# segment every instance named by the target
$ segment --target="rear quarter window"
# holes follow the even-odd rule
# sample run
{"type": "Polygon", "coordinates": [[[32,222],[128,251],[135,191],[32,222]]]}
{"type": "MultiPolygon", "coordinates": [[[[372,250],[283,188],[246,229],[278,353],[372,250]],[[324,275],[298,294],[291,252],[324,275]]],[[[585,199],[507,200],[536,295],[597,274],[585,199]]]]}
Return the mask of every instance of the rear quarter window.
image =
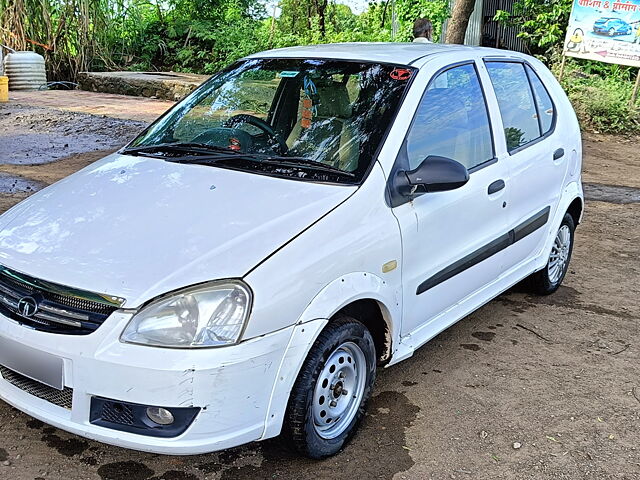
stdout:
{"type": "Polygon", "coordinates": [[[542,136],[549,132],[552,128],[555,115],[555,108],[550,96],[546,88],[534,70],[527,64],[525,68],[531,84],[533,91],[540,121],[541,130],[542,136]]]}

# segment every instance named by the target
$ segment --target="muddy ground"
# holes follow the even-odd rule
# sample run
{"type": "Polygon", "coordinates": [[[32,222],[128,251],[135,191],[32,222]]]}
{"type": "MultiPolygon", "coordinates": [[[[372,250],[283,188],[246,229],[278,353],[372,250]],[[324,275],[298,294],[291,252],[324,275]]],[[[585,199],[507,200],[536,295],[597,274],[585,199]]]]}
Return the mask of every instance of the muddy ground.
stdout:
{"type": "MultiPolygon", "coordinates": [[[[589,203],[583,224],[578,228],[573,260],[563,286],[555,295],[543,298],[530,296],[518,286],[437,337],[405,362],[380,372],[365,424],[352,443],[338,456],[318,463],[294,457],[275,440],[222,452],[192,457],[168,457],[129,451],[83,439],[40,423],[4,404],[0,404],[0,479],[200,480],[205,479],[513,479],[640,479],[640,344],[638,325],[640,318],[640,182],[639,139],[586,135],[584,175],[589,203]]],[[[0,204],[2,211],[40,187],[67,175],[116,148],[143,126],[126,121],[15,105],[0,108],[0,204]]]]}

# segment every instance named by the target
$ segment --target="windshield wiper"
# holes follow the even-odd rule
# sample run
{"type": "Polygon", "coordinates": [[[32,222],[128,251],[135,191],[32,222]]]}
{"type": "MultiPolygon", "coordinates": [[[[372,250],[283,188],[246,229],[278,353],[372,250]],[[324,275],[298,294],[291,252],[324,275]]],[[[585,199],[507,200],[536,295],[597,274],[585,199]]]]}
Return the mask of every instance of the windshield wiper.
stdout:
{"type": "Polygon", "coordinates": [[[235,151],[224,147],[195,143],[168,143],[164,144],[127,148],[122,153],[130,155],[151,154],[162,151],[192,154],[193,153],[198,155],[185,155],[177,157],[168,157],[161,155],[156,156],[175,163],[209,164],[224,160],[235,159],[251,159],[284,167],[303,168],[308,168],[318,171],[327,172],[352,178],[356,175],[332,166],[301,157],[278,156],[260,153],[251,154],[235,151]]]}
{"type": "Polygon", "coordinates": [[[223,152],[212,155],[212,154],[201,156],[189,156],[166,158],[166,161],[185,164],[210,164],[226,160],[247,159],[255,161],[259,163],[267,163],[276,166],[280,166],[294,168],[307,168],[319,171],[331,173],[348,177],[356,177],[353,173],[344,171],[332,166],[320,163],[301,157],[282,157],[266,156],[259,154],[251,154],[235,152],[231,155],[227,155],[223,152]]]}
{"type": "Polygon", "coordinates": [[[304,166],[320,171],[329,172],[340,175],[355,178],[355,174],[345,171],[333,166],[318,162],[302,157],[272,156],[264,156],[263,161],[284,166],[297,167],[304,166]]]}
{"type": "Polygon", "coordinates": [[[236,155],[240,153],[224,147],[199,143],[168,143],[164,144],[150,145],[145,146],[126,148],[121,152],[128,155],[151,154],[158,152],[167,152],[190,153],[201,155],[211,155],[212,152],[218,152],[230,155],[236,155]]]}

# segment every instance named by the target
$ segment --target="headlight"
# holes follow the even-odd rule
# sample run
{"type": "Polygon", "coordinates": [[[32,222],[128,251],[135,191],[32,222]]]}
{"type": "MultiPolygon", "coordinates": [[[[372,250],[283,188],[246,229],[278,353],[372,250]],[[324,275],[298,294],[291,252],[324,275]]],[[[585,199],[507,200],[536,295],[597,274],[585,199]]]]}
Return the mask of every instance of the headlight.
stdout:
{"type": "Polygon", "coordinates": [[[134,315],[121,336],[121,340],[127,343],[131,343],[162,347],[185,348],[211,347],[232,344],[238,342],[249,313],[251,305],[251,292],[247,286],[237,281],[225,281],[223,282],[185,289],[153,302],[134,315]]]}

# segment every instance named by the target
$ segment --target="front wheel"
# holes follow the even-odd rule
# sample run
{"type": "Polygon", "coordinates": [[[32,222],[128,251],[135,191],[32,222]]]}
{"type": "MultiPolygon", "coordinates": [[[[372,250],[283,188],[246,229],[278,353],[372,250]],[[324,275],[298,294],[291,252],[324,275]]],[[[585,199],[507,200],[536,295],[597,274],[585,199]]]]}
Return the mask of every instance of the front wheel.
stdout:
{"type": "Polygon", "coordinates": [[[529,278],[529,284],[534,293],[545,295],[551,294],[557,290],[565,277],[571,257],[574,242],[575,224],[573,218],[570,214],[566,213],[556,235],[547,264],[544,269],[534,273],[529,278]]]}
{"type": "Polygon", "coordinates": [[[330,322],[321,333],[311,349],[292,390],[288,405],[283,428],[283,435],[298,452],[310,458],[319,459],[333,455],[339,451],[354,434],[360,421],[364,415],[367,402],[370,396],[376,373],[376,353],[374,343],[369,331],[362,323],[350,317],[344,316],[330,322]]]}

